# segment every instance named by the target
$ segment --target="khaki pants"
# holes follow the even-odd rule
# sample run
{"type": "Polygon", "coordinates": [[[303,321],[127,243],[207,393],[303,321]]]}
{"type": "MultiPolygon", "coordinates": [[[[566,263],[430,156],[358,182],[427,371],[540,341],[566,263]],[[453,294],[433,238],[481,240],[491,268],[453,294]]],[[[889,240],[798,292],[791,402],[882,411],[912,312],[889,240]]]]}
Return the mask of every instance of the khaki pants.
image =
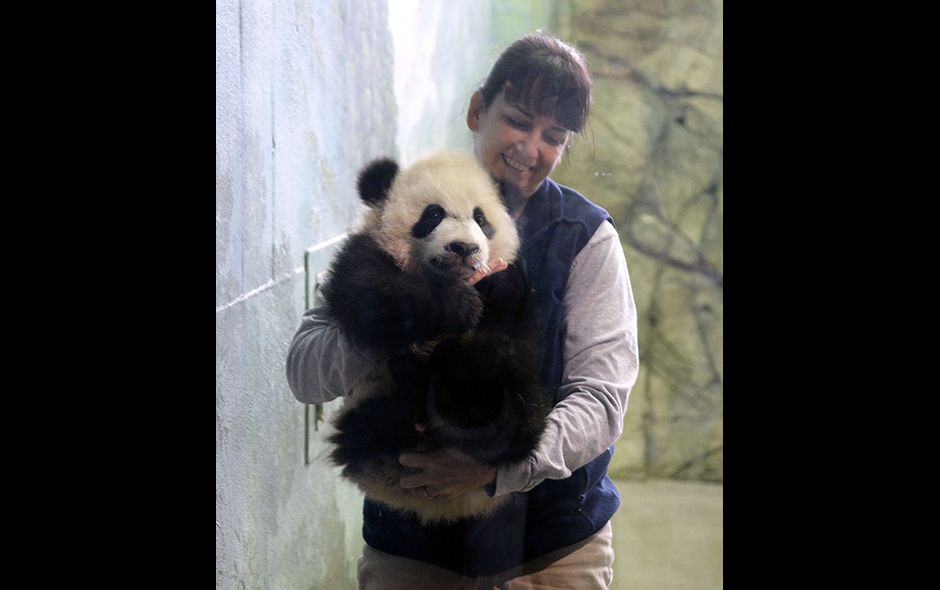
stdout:
{"type": "Polygon", "coordinates": [[[614,557],[612,545],[612,530],[609,522],[597,534],[575,545],[559,550],[527,563],[520,567],[498,575],[476,578],[466,577],[439,567],[410,559],[389,555],[366,545],[358,564],[359,590],[573,590],[608,589],[613,576],[612,564],[614,557]]]}

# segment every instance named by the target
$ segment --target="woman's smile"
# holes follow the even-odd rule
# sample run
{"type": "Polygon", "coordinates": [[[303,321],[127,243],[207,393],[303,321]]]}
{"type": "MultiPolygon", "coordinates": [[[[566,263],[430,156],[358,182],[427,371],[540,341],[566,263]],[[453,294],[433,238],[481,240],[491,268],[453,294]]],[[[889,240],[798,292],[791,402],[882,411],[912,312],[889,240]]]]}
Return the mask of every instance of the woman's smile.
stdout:
{"type": "Polygon", "coordinates": [[[511,182],[519,187],[523,197],[527,198],[533,194],[558,163],[572,133],[560,125],[554,117],[535,114],[532,109],[520,104],[507,102],[504,90],[498,94],[491,105],[485,106],[480,92],[474,95],[468,115],[468,125],[474,133],[474,148],[476,156],[494,178],[511,182]]]}
{"type": "Polygon", "coordinates": [[[533,166],[528,166],[516,160],[504,153],[502,157],[507,166],[516,171],[520,173],[526,173],[533,169],[533,166]]]}

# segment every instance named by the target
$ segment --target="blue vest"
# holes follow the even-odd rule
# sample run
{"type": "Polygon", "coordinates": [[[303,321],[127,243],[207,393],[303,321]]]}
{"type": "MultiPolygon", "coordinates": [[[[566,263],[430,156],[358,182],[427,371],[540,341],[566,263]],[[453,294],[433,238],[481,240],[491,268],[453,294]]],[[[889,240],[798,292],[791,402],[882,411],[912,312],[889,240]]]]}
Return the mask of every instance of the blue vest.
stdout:
{"type": "MultiPolygon", "coordinates": [[[[403,515],[367,499],[364,506],[363,538],[370,546],[386,553],[426,562],[469,576],[493,575],[588,538],[602,528],[619,508],[620,496],[606,472],[613,452],[613,446],[565,480],[546,480],[527,493],[515,494],[511,500],[487,516],[447,525],[422,526],[416,518],[403,515]]],[[[565,337],[562,302],[572,262],[603,221],[613,222],[608,213],[576,192],[546,179],[529,200],[518,223],[523,244],[520,254],[540,306],[548,347],[544,378],[557,403],[563,367],[563,350],[565,337]]]]}

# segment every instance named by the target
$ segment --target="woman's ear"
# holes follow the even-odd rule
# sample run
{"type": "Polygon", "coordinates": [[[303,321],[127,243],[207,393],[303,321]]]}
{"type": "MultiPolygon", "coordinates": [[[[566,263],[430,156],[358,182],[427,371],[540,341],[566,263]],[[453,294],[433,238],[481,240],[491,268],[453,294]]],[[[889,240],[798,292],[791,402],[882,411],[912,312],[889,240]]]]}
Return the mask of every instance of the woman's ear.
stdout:
{"type": "Polygon", "coordinates": [[[484,100],[481,92],[477,91],[472,95],[470,105],[467,116],[467,123],[468,127],[472,132],[476,132],[479,127],[479,119],[484,109],[484,100]]]}

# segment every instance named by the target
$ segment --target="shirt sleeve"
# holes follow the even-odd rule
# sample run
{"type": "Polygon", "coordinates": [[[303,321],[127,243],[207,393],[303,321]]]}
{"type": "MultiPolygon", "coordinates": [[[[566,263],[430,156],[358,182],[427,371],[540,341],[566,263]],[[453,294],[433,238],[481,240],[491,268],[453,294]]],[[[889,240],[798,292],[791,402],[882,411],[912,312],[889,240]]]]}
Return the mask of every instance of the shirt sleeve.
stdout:
{"type": "Polygon", "coordinates": [[[301,324],[289,347],[286,364],[287,379],[292,392],[299,401],[309,404],[323,403],[345,395],[369,373],[379,362],[379,354],[369,349],[358,347],[351,343],[329,319],[329,309],[322,303],[304,313],[301,324]]]}
{"type": "Polygon", "coordinates": [[[598,456],[615,442],[621,433],[628,397],[638,375],[637,313],[622,246],[616,231],[610,223],[604,222],[574,260],[563,300],[567,332],[565,341],[563,374],[559,401],[549,414],[547,428],[537,449],[527,461],[498,467],[494,495],[530,490],[546,479],[563,479],[598,456]]]}

